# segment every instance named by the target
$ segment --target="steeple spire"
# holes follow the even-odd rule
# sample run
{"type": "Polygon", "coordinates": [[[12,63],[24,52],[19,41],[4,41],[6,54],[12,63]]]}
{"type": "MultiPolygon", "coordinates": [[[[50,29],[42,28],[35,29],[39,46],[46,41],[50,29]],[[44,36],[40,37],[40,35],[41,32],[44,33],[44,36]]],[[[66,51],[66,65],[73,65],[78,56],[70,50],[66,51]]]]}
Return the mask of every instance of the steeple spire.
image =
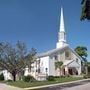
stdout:
{"type": "Polygon", "coordinates": [[[60,31],[66,32],[65,31],[64,24],[64,20],[63,11],[63,7],[61,5],[61,12],[60,25],[60,29],[59,27],[60,31]]]}
{"type": "Polygon", "coordinates": [[[61,12],[60,25],[58,36],[58,41],[56,47],[57,48],[63,47],[63,46],[67,44],[66,41],[66,34],[65,30],[64,21],[63,11],[63,7],[61,7],[61,12]]]}

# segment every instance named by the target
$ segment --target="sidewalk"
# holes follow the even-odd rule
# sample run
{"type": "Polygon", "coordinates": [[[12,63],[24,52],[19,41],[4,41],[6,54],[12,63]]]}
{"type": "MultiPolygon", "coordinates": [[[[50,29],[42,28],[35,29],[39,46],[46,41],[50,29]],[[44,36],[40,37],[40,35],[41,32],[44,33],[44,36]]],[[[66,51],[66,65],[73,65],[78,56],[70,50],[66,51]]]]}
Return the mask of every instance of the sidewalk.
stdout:
{"type": "Polygon", "coordinates": [[[1,83],[0,84],[0,90],[24,90],[24,89],[12,86],[1,83]]]}
{"type": "Polygon", "coordinates": [[[53,86],[62,85],[66,84],[64,85],[69,84],[80,82],[85,81],[86,81],[90,80],[90,79],[84,79],[82,80],[72,81],[70,82],[60,83],[47,85],[39,86],[34,87],[24,88],[24,89],[28,90],[35,89],[44,88],[53,86]]]}

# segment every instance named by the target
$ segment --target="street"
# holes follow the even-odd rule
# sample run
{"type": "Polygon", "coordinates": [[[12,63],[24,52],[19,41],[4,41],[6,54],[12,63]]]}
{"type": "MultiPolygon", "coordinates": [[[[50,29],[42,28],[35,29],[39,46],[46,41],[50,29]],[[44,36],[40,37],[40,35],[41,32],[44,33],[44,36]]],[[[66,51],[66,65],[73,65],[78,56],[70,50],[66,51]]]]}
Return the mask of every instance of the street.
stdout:
{"type": "Polygon", "coordinates": [[[33,89],[24,89],[12,86],[4,84],[5,83],[0,83],[0,90],[90,90],[90,80],[83,80],[85,81],[80,81],[66,84],[60,85],[55,85],[43,88],[33,89]]]}
{"type": "MultiPolygon", "coordinates": [[[[90,90],[90,83],[88,83],[86,84],[77,86],[69,88],[62,89],[63,90],[90,90]]],[[[56,89],[56,90],[60,90],[60,89],[56,89]]]]}
{"type": "Polygon", "coordinates": [[[49,87],[40,89],[37,90],[90,90],[90,81],[86,81],[88,82],[80,82],[66,85],[61,85],[49,87]]]}

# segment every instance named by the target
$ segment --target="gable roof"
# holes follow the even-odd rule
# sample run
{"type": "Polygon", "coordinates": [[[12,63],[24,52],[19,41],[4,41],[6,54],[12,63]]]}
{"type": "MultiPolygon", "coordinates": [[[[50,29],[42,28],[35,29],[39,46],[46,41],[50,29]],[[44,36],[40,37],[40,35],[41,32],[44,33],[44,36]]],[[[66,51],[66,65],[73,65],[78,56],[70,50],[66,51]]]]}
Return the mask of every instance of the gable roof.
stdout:
{"type": "Polygon", "coordinates": [[[82,59],[73,49],[68,46],[70,45],[66,45],[60,48],[53,49],[43,53],[39,54],[38,53],[36,57],[38,58],[47,56],[58,53],[58,52],[62,52],[67,49],[70,49],[81,61],[82,59]]]}
{"type": "Polygon", "coordinates": [[[71,50],[81,61],[82,59],[73,49],[69,47],[70,51],[71,50]]]}
{"type": "Polygon", "coordinates": [[[49,56],[49,55],[57,53],[58,51],[61,52],[70,47],[68,46],[70,45],[66,45],[60,48],[53,49],[43,53],[39,54],[37,54],[37,57],[42,57],[49,56]]]}
{"type": "Polygon", "coordinates": [[[81,65],[75,61],[77,60],[66,60],[64,63],[65,66],[72,67],[79,67],[81,65]]]}

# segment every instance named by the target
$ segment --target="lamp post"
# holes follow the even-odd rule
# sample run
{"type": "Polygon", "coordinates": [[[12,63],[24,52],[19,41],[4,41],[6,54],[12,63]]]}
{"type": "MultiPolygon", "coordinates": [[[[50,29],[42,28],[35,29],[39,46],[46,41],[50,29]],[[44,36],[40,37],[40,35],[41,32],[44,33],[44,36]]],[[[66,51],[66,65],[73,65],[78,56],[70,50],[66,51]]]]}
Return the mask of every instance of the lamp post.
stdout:
{"type": "Polygon", "coordinates": [[[48,76],[48,68],[45,68],[46,74],[46,80],[48,76]]]}

